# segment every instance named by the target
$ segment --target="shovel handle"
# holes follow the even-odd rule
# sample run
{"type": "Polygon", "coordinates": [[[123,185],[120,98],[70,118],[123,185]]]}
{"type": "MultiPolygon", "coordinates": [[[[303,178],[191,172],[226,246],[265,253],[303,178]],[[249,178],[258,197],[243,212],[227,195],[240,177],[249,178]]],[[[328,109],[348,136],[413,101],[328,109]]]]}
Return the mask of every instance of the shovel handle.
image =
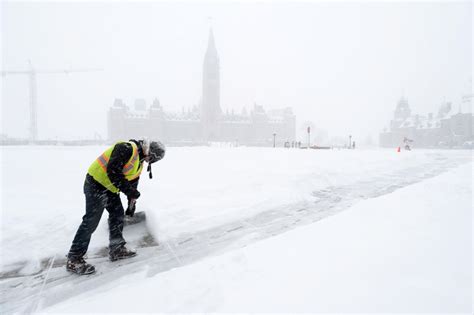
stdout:
{"type": "Polygon", "coordinates": [[[136,199],[130,199],[128,204],[127,211],[126,210],[125,214],[131,217],[133,217],[135,210],[136,199]]]}

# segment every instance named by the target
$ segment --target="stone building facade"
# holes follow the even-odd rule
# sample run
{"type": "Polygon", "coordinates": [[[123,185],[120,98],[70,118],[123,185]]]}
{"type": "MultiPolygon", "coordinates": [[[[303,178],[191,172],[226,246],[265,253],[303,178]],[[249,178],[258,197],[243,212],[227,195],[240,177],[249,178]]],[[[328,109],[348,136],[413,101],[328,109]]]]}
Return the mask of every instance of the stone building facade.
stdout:
{"type": "MultiPolygon", "coordinates": [[[[474,148],[474,138],[473,134],[474,118],[472,112],[463,112],[460,105],[457,113],[453,108],[452,103],[446,102],[440,106],[437,114],[430,113],[427,115],[412,115],[407,99],[402,98],[398,103],[394,112],[394,116],[390,123],[389,130],[385,130],[380,134],[379,141],[380,146],[385,147],[395,147],[402,146],[404,138],[413,139],[413,146],[421,148],[433,148],[437,147],[454,148],[474,148]]],[[[471,111],[471,105],[472,95],[463,97],[464,107],[466,111],[471,111]]]]}
{"type": "Polygon", "coordinates": [[[255,104],[249,112],[244,108],[239,114],[232,111],[223,112],[220,103],[220,72],[219,59],[212,30],[210,30],[207,50],[205,54],[203,65],[202,92],[202,100],[200,106],[196,106],[178,113],[166,112],[156,98],[148,108],[144,99],[137,99],[132,109],[120,99],[116,99],[108,113],[108,140],[113,141],[122,139],[147,137],[160,140],[170,144],[205,144],[211,142],[230,142],[245,145],[255,145],[268,146],[273,144],[274,134],[277,144],[281,146],[284,142],[296,140],[296,118],[290,107],[277,110],[266,111],[263,106],[255,104]]]}

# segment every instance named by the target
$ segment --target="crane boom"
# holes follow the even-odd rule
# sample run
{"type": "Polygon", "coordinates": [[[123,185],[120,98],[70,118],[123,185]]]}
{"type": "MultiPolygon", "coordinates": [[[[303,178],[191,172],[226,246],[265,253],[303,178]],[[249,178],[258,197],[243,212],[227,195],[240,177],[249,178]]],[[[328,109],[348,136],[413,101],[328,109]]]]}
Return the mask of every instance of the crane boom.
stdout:
{"type": "Polygon", "coordinates": [[[24,74],[28,74],[32,71],[1,71],[2,78],[3,77],[5,77],[7,75],[24,74]]]}
{"type": "Polygon", "coordinates": [[[91,72],[102,71],[103,69],[90,68],[76,69],[50,70],[36,70],[32,65],[31,61],[29,61],[30,69],[28,70],[23,70],[1,71],[1,76],[4,77],[8,75],[28,75],[29,77],[30,120],[30,141],[36,141],[38,136],[37,128],[37,95],[36,74],[64,74],[84,72],[91,72]]]}
{"type": "Polygon", "coordinates": [[[10,75],[23,74],[28,75],[33,73],[38,74],[65,74],[81,72],[90,72],[103,71],[103,69],[95,68],[92,68],[88,69],[74,69],[52,70],[25,70],[5,71],[1,71],[1,74],[4,78],[6,75],[10,75]]]}

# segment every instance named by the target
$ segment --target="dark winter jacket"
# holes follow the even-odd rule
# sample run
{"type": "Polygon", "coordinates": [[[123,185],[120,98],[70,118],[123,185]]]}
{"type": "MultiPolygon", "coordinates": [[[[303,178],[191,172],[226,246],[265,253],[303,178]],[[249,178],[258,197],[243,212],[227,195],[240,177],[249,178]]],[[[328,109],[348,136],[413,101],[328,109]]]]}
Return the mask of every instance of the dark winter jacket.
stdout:
{"type": "MultiPolygon", "coordinates": [[[[128,199],[134,198],[134,199],[138,198],[140,194],[137,189],[138,185],[139,178],[132,181],[128,181],[125,177],[122,171],[125,164],[129,161],[132,156],[133,152],[132,146],[127,142],[123,142],[115,145],[115,147],[111,154],[110,159],[107,166],[107,174],[112,183],[122,192],[128,197],[128,199]]],[[[142,149],[141,142],[136,140],[131,139],[130,142],[134,142],[138,146],[139,159],[142,164],[144,159],[144,154],[142,149]]]]}
{"type": "MultiPolygon", "coordinates": [[[[128,181],[123,174],[123,168],[133,155],[133,149],[131,144],[127,142],[123,142],[115,145],[107,165],[107,175],[114,186],[118,188],[122,192],[130,199],[136,199],[141,195],[137,189],[139,180],[139,177],[131,181],[128,181]]],[[[143,163],[144,155],[141,144],[141,141],[133,140],[128,140],[137,144],[140,162],[143,163]]],[[[96,181],[89,174],[90,180],[96,181]]],[[[98,186],[102,186],[101,184],[97,182],[98,186]]]]}

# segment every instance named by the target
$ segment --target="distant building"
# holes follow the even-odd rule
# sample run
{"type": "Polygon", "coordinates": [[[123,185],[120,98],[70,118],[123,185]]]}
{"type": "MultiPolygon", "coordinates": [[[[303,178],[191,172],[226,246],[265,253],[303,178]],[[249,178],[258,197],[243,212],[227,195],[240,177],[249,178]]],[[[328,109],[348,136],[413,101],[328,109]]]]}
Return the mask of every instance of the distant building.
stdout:
{"type": "Polygon", "coordinates": [[[280,145],[288,141],[295,141],[296,135],[295,116],[290,107],[282,109],[266,111],[263,106],[255,104],[249,114],[244,107],[241,113],[227,112],[223,113],[220,104],[220,73],[219,60],[212,30],[210,30],[207,50],[203,61],[202,100],[200,106],[196,106],[178,113],[165,112],[159,101],[156,98],[148,109],[143,99],[136,100],[132,110],[121,100],[117,98],[108,113],[108,138],[112,141],[120,139],[149,137],[159,139],[167,143],[186,144],[215,142],[230,142],[239,144],[268,146],[273,144],[273,134],[276,134],[276,142],[280,145]]]}
{"type": "MultiPolygon", "coordinates": [[[[426,116],[418,115],[412,115],[408,102],[405,98],[401,98],[396,107],[393,118],[390,122],[390,130],[385,130],[380,134],[379,143],[381,147],[397,147],[402,145],[405,138],[413,140],[413,147],[427,148],[434,147],[442,147],[473,148],[474,140],[473,134],[474,118],[473,113],[462,113],[461,106],[456,114],[452,107],[452,103],[446,102],[441,105],[437,114],[430,113],[426,116]]],[[[470,110],[472,95],[463,98],[470,110]]]]}

